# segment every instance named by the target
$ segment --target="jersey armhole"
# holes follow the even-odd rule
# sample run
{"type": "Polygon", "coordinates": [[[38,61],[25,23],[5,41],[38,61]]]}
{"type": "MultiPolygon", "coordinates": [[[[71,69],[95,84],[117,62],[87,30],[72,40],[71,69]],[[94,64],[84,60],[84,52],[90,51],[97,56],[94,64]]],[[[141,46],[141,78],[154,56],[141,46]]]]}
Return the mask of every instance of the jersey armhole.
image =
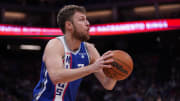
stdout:
{"type": "Polygon", "coordinates": [[[87,45],[87,42],[84,42],[85,49],[88,57],[89,63],[90,65],[91,63],[91,59],[87,45]]]}
{"type": "Polygon", "coordinates": [[[61,37],[56,37],[57,41],[58,39],[60,43],[63,44],[64,51],[64,55],[62,57],[63,60],[65,56],[66,49],[64,45],[64,43],[62,39],[63,36],[59,36],[61,37]]]}

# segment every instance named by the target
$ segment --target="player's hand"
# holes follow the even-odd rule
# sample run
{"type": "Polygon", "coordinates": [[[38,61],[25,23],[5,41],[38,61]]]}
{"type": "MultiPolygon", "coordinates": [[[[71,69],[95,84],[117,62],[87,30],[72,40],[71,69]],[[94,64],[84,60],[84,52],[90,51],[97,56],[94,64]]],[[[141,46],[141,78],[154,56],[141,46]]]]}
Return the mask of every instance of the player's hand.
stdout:
{"type": "Polygon", "coordinates": [[[113,53],[112,55],[112,51],[109,51],[105,53],[92,64],[92,68],[94,69],[94,72],[97,72],[103,68],[112,68],[111,63],[115,61],[112,59],[113,53]]]}

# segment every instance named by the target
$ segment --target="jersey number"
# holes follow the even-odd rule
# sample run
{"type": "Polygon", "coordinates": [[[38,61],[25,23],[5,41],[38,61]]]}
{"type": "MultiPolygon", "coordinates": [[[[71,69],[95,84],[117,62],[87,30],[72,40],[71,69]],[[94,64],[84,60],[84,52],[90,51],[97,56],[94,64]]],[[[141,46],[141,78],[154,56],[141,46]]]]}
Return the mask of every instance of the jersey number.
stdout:
{"type": "Polygon", "coordinates": [[[64,84],[59,83],[57,88],[56,91],[56,95],[60,95],[58,96],[62,95],[62,93],[64,88],[64,84]]]}
{"type": "Polygon", "coordinates": [[[84,64],[77,64],[78,67],[84,67],[84,64]]]}

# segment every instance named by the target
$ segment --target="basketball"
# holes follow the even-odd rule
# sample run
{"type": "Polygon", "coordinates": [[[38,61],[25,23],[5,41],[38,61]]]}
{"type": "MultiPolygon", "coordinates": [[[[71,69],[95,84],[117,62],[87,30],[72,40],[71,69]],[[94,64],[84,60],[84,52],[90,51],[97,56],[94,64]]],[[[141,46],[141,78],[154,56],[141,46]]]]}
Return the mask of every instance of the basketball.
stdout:
{"type": "Polygon", "coordinates": [[[127,52],[120,50],[113,50],[115,51],[111,51],[113,52],[113,56],[112,57],[114,61],[111,65],[112,65],[112,68],[104,68],[103,70],[106,76],[107,76],[113,79],[118,80],[123,80],[125,79],[132,73],[133,69],[133,61],[131,57],[127,52]]]}

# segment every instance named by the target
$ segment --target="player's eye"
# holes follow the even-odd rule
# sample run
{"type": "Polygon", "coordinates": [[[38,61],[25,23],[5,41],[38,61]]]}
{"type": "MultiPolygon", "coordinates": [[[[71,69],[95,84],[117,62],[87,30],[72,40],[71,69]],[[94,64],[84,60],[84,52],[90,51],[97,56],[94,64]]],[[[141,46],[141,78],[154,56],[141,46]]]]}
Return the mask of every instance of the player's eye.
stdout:
{"type": "Polygon", "coordinates": [[[82,17],[78,20],[83,21],[87,19],[83,17],[82,17]]]}

